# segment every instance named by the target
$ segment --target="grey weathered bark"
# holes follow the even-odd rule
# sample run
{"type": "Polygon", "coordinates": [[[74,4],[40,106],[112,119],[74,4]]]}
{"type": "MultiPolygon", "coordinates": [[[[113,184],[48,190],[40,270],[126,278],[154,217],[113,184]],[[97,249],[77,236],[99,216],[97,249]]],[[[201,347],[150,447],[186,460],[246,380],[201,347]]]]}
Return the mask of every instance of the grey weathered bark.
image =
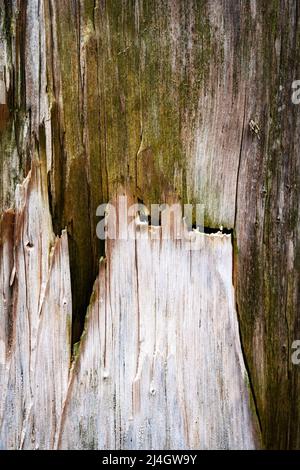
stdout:
{"type": "Polygon", "coordinates": [[[107,1],[1,0],[0,69],[1,233],[1,289],[0,310],[1,398],[1,446],[11,448],[86,447],[252,447],[260,443],[267,448],[297,448],[300,444],[300,428],[298,395],[298,369],[290,362],[292,340],[300,338],[298,315],[299,273],[299,107],[291,102],[292,82],[299,77],[299,2],[291,0],[201,1],[107,1]],[[96,207],[113,198],[120,188],[133,198],[148,204],[167,201],[198,202],[205,204],[205,226],[212,228],[223,226],[233,231],[233,250],[228,236],[206,236],[205,250],[185,254],[177,242],[161,243],[160,255],[154,242],[138,246],[109,243],[106,248],[106,267],[98,262],[105,251],[96,236],[96,207]],[[86,331],[70,371],[72,344],[80,339],[87,310],[86,331]],[[143,324],[150,328],[145,344],[141,343],[143,324]],[[251,119],[261,127],[258,136],[249,125],[251,119]],[[161,330],[153,327],[154,318],[162,318],[161,330]],[[161,422],[153,426],[154,412],[162,416],[161,422]],[[119,422],[120,435],[109,427],[119,422]],[[178,287],[177,292],[164,280],[168,278],[178,287]],[[145,265],[138,254],[143,248],[145,253],[145,265]],[[144,287],[148,301],[138,292],[144,287]],[[158,433],[163,436],[163,443],[156,441],[158,433]],[[234,294],[230,272],[233,265],[234,294]],[[138,394],[129,399],[129,389],[138,394]],[[247,388],[242,377],[250,378],[247,388]],[[164,285],[160,291],[154,280],[164,285]],[[222,306],[219,316],[217,302],[222,306]]]}

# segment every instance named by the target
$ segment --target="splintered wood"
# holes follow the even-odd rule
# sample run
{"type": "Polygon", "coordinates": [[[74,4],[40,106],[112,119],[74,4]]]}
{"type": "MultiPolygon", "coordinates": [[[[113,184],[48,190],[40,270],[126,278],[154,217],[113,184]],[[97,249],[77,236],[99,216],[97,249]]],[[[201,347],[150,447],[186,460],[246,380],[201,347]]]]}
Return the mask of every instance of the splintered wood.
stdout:
{"type": "Polygon", "coordinates": [[[23,186],[17,187],[15,216],[10,212],[4,213],[1,232],[1,265],[0,331],[1,377],[0,383],[1,449],[46,449],[50,448],[73,449],[242,449],[255,448],[254,421],[250,408],[251,395],[241,349],[232,281],[232,245],[230,235],[191,233],[199,242],[198,249],[189,250],[183,240],[162,240],[160,227],[136,229],[156,231],[157,239],[145,239],[142,235],[130,240],[107,240],[105,260],[101,260],[79,348],[71,366],[70,343],[71,312],[72,308],[67,234],[55,239],[52,229],[45,179],[39,165],[34,165],[23,186]]]}
{"type": "Polygon", "coordinates": [[[67,234],[63,231],[62,238],[54,240],[46,187],[39,165],[34,165],[30,173],[22,186],[17,186],[15,220],[11,222],[9,228],[5,222],[8,218],[8,213],[3,217],[1,229],[0,268],[1,289],[0,306],[0,342],[1,346],[0,411],[1,428],[0,433],[0,448],[10,449],[53,448],[60,419],[63,399],[67,390],[70,355],[71,295],[67,234]]]}

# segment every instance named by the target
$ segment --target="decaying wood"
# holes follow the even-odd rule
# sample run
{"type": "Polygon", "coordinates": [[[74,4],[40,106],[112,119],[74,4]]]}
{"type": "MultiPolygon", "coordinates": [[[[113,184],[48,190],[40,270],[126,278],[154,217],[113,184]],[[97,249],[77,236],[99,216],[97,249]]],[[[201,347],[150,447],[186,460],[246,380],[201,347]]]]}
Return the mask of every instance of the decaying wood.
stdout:
{"type": "Polygon", "coordinates": [[[209,235],[191,231],[189,237],[196,237],[192,251],[186,241],[161,239],[161,227],[140,227],[136,240],[108,240],[106,249],[107,259],[101,261],[88,313],[84,332],[69,378],[70,356],[71,295],[67,236],[65,231],[61,238],[54,239],[41,168],[35,164],[23,185],[17,188],[14,229],[4,233],[1,248],[1,266],[6,267],[14,256],[10,278],[5,278],[6,268],[1,275],[3,282],[2,301],[11,294],[13,311],[2,308],[13,325],[8,335],[3,323],[1,333],[2,345],[1,368],[1,447],[14,449],[81,448],[167,448],[253,448],[255,444],[254,420],[250,407],[251,396],[240,345],[232,281],[232,236],[223,234],[209,235]],[[157,231],[154,240],[144,238],[151,231],[157,231]]]}
{"type": "MultiPolygon", "coordinates": [[[[18,186],[16,194],[16,212],[9,229],[3,232],[1,244],[1,277],[2,281],[1,312],[1,435],[1,448],[21,449],[26,448],[51,448],[54,444],[56,434],[59,428],[63,399],[67,387],[71,345],[71,315],[72,309],[67,235],[64,231],[60,239],[54,237],[47,196],[39,165],[35,164],[23,185],[18,186]],[[10,270],[10,277],[5,276],[10,270]]],[[[2,223],[6,223],[8,218],[13,218],[12,213],[4,214],[2,223]]]]}
{"type": "MultiPolygon", "coordinates": [[[[293,0],[236,0],[224,1],[136,0],[132,1],[68,0],[0,0],[0,91],[1,267],[0,356],[4,377],[1,390],[12,390],[1,402],[2,446],[38,447],[75,445],[69,431],[73,424],[68,417],[76,414],[75,400],[83,402],[80,388],[75,385],[84,367],[101,390],[90,390],[93,400],[105,393],[100,375],[96,380],[91,366],[102,359],[92,355],[94,339],[103,348],[102,331],[97,334],[95,323],[104,321],[99,313],[106,312],[107,300],[97,308],[97,298],[89,308],[91,330],[82,341],[69,386],[62,424],[60,412],[68,378],[66,367],[73,342],[79,341],[93,287],[103,288],[103,275],[110,284],[126,272],[131,280],[137,276],[126,262],[123,267],[108,256],[97,280],[99,259],[105,250],[96,236],[96,207],[110,200],[120,186],[147,204],[169,201],[199,202],[205,205],[205,226],[210,228],[225,227],[233,231],[233,253],[225,236],[222,262],[215,259],[219,246],[206,253],[180,255],[181,246],[168,247],[177,264],[167,257],[165,264],[166,276],[176,276],[176,269],[185,269],[188,257],[205,256],[208,277],[221,295],[221,283],[216,266],[222,265],[228,274],[232,265],[237,313],[228,288],[220,301],[227,306],[215,328],[230,320],[234,348],[241,354],[235,317],[238,313],[242,344],[254,401],[253,423],[258,419],[263,445],[269,448],[300,448],[299,373],[290,359],[292,341],[300,338],[299,307],[299,183],[299,107],[291,102],[292,81],[300,78],[300,52],[299,3],[293,0]],[[31,369],[38,346],[45,342],[53,353],[46,357],[53,366],[53,358],[65,346],[60,367],[62,377],[52,380],[56,396],[51,415],[44,411],[36,419],[46,420],[51,431],[45,436],[34,431],[37,402],[31,398],[37,384],[31,369]],[[62,331],[56,345],[48,334],[40,310],[42,297],[51,323],[62,331]],[[38,160],[44,173],[34,164],[31,175],[14,195],[17,184],[22,183],[32,166],[32,160],[38,160]],[[60,320],[53,316],[54,302],[63,313],[60,320]],[[17,371],[22,369],[25,378],[16,386],[17,371]],[[257,136],[248,124],[253,121],[260,130],[257,136]],[[29,365],[24,355],[32,349],[33,357],[29,365]],[[72,324],[72,341],[66,323],[66,316],[72,324]],[[31,316],[30,326],[21,311],[31,316]],[[29,433],[20,438],[21,429],[29,433]],[[27,285],[31,278],[35,289],[27,285]],[[24,338],[20,351],[18,340],[24,338]],[[54,289],[60,292],[55,300],[54,289]]],[[[238,442],[229,431],[225,439],[229,402],[225,401],[224,416],[217,412],[220,434],[212,441],[212,434],[201,435],[201,446],[253,446],[249,424],[238,442]]],[[[147,311],[158,311],[153,301],[167,297],[152,282],[158,272],[156,246],[149,244],[147,262],[153,267],[140,266],[140,274],[149,273],[147,311]]],[[[237,375],[227,393],[238,393],[236,426],[242,426],[242,414],[247,422],[247,401],[239,381],[242,375],[237,375]]],[[[77,446],[100,445],[101,435],[91,436],[88,430],[102,426],[97,416],[87,417],[77,446]]],[[[187,434],[188,417],[176,434],[177,444],[195,446],[196,433],[187,434]]],[[[132,445],[124,427],[120,436],[112,433],[112,446],[132,445]]],[[[178,337],[172,346],[179,352],[186,325],[176,325],[178,337]]],[[[136,286],[128,283],[125,302],[136,302],[136,286]]],[[[138,429],[144,418],[140,415],[127,429],[138,429]]],[[[186,313],[191,322],[195,320],[199,307],[195,301],[195,310],[186,313]]],[[[133,308],[126,318],[135,323],[137,313],[133,308]]],[[[111,343],[110,360],[114,361],[117,345],[111,343]]],[[[48,400],[41,386],[37,401],[48,400]]],[[[148,438],[132,441],[141,446],[150,443],[148,438]]],[[[173,312],[177,323],[183,311],[179,308],[173,312]]],[[[172,444],[165,425],[165,446],[172,444]]],[[[231,354],[226,338],[219,343],[231,354]]],[[[125,290],[126,279],[121,279],[118,288],[125,290]]],[[[191,299],[197,289],[190,281],[191,299]]],[[[180,362],[175,361],[172,370],[180,369],[180,362]]],[[[111,285],[105,285],[105,292],[112,294],[111,285]]],[[[239,360],[232,360],[230,367],[237,367],[239,360]]],[[[179,409],[189,413],[188,404],[179,409]]],[[[218,302],[211,294],[208,301],[218,302]]],[[[143,372],[147,381],[147,363],[143,372]]],[[[127,423],[127,411],[121,419],[127,423]]],[[[79,437],[79,427],[72,435],[79,437]]],[[[116,321],[115,328],[125,327],[116,321]]]]}
{"type": "Polygon", "coordinates": [[[59,443],[60,448],[118,448],[145,449],[254,448],[253,418],[250,408],[250,393],[240,345],[232,282],[232,247],[230,235],[208,235],[192,232],[191,237],[199,237],[198,249],[188,250],[181,240],[161,240],[161,227],[153,227],[149,229],[158,231],[156,240],[144,240],[146,227],[136,240],[107,242],[107,260],[101,262],[87,318],[86,329],[71,376],[70,386],[65,406],[59,443]]]}

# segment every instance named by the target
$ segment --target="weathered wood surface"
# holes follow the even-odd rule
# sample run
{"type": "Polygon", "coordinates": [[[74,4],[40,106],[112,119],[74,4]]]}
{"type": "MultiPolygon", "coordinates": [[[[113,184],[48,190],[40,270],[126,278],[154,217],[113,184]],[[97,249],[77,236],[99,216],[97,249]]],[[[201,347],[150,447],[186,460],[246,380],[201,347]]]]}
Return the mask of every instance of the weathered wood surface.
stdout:
{"type": "MultiPolygon", "coordinates": [[[[15,219],[5,224],[0,253],[2,270],[1,339],[1,419],[0,448],[18,449],[79,448],[167,449],[186,448],[255,448],[255,418],[251,411],[251,396],[240,344],[232,281],[232,244],[230,235],[208,235],[191,231],[189,235],[194,246],[183,240],[161,239],[161,227],[137,226],[137,240],[108,240],[106,250],[107,260],[102,260],[87,315],[85,329],[69,377],[70,359],[71,296],[68,251],[66,232],[54,240],[43,171],[35,163],[24,184],[17,188],[15,219]]],[[[5,213],[4,220],[13,218],[13,213],[5,213]]]]}
{"type": "Polygon", "coordinates": [[[63,415],[59,444],[59,448],[184,449],[250,449],[255,447],[254,423],[255,419],[250,409],[251,396],[240,344],[232,281],[232,247],[230,235],[209,235],[192,232],[189,236],[198,238],[198,249],[188,250],[183,240],[162,240],[160,227],[151,227],[150,231],[157,231],[156,240],[144,239],[149,228],[142,228],[136,240],[107,241],[107,260],[102,260],[87,316],[85,331],[71,375],[71,379],[63,415]]]}
{"type": "Polygon", "coordinates": [[[0,447],[13,449],[32,448],[52,448],[61,418],[63,399],[66,392],[71,354],[71,319],[72,309],[67,234],[63,233],[60,239],[55,239],[53,234],[46,187],[39,164],[34,165],[24,184],[17,187],[15,214],[6,213],[2,221],[5,226],[2,235],[0,252],[1,268],[1,337],[0,418],[0,447]]]}
{"type": "MultiPolygon", "coordinates": [[[[56,234],[67,228],[70,258],[73,304],[73,340],[79,339],[103,247],[95,237],[97,204],[109,200],[119,185],[127,186],[134,195],[147,203],[178,199],[184,202],[199,202],[205,204],[205,225],[211,227],[225,226],[234,230],[234,281],[243,349],[248,366],[264,445],[270,448],[296,448],[300,446],[299,373],[290,361],[291,343],[300,337],[299,314],[299,131],[299,107],[291,102],[292,81],[300,78],[300,51],[299,4],[298,0],[182,1],[139,0],[126,2],[83,0],[57,2],[53,0],[0,1],[0,73],[1,101],[0,106],[1,212],[13,206],[15,186],[28,174],[36,145],[40,159],[47,168],[52,222],[56,234]],[[249,129],[250,118],[260,123],[260,140],[249,129]]],[[[10,274],[12,260],[7,256],[3,274],[5,280],[10,274]]],[[[11,216],[6,213],[2,233],[9,233],[11,216]]],[[[9,243],[4,250],[14,250],[9,243]]]]}

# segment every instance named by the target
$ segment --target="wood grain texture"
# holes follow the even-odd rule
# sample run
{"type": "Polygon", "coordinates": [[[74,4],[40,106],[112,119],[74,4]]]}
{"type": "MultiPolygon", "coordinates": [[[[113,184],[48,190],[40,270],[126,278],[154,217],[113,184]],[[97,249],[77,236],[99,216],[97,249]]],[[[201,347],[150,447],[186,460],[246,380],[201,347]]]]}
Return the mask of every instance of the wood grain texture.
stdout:
{"type": "Polygon", "coordinates": [[[88,313],[84,333],[73,369],[62,421],[59,443],[59,448],[150,449],[250,449],[255,447],[254,427],[255,419],[250,410],[250,393],[240,345],[232,281],[232,247],[230,235],[208,235],[192,232],[189,237],[198,237],[198,249],[189,250],[182,240],[162,240],[160,226],[149,229],[157,232],[155,240],[146,239],[148,228],[139,229],[137,240],[107,241],[107,259],[101,262],[88,313]]]}
{"type": "MultiPolygon", "coordinates": [[[[1,244],[1,335],[1,406],[0,447],[13,449],[32,448],[49,448],[53,447],[60,420],[63,400],[66,391],[70,361],[71,319],[72,308],[69,266],[67,234],[63,233],[61,239],[54,239],[45,183],[39,163],[34,165],[23,185],[18,185],[16,193],[16,210],[14,219],[3,232],[1,244]]],[[[2,223],[13,217],[11,213],[5,213],[2,223]]]]}
{"type": "MultiPolygon", "coordinates": [[[[105,249],[95,237],[96,209],[99,203],[107,202],[121,184],[146,204],[168,201],[199,202],[205,204],[205,225],[212,228],[222,225],[234,231],[234,282],[243,350],[248,367],[264,444],[267,448],[300,448],[299,370],[291,362],[291,343],[300,337],[299,314],[299,186],[300,182],[299,153],[299,107],[291,102],[292,82],[300,77],[299,0],[209,0],[184,2],[179,0],[127,0],[123,2],[92,0],[27,0],[0,0],[0,67],[4,68],[6,105],[0,104],[0,178],[1,182],[0,203],[1,213],[13,207],[15,187],[28,173],[37,146],[40,160],[47,169],[47,182],[52,223],[56,236],[66,227],[68,236],[73,304],[73,341],[79,340],[93,285],[98,273],[98,262],[105,249]],[[248,125],[251,118],[260,125],[259,140],[248,125]]],[[[6,254],[1,276],[7,282],[11,269],[11,258],[6,254]]],[[[6,211],[1,231],[8,234],[11,217],[6,211]]],[[[5,297],[3,312],[13,301],[4,283],[5,297]]],[[[13,245],[5,245],[6,253],[13,249],[13,245]]],[[[8,325],[2,315],[1,324],[8,325]]]]}
{"type": "Polygon", "coordinates": [[[0,447],[8,449],[94,448],[99,449],[138,449],[254,448],[257,437],[255,431],[256,416],[251,413],[251,395],[240,344],[232,281],[232,244],[230,235],[207,235],[192,231],[186,241],[162,239],[161,227],[135,226],[136,240],[107,241],[106,249],[107,259],[101,261],[89,308],[84,332],[70,375],[71,292],[67,237],[65,230],[60,238],[54,239],[45,184],[45,173],[36,162],[24,183],[16,191],[16,213],[5,213],[1,245],[1,277],[3,284],[1,300],[1,407],[0,447]]]}

